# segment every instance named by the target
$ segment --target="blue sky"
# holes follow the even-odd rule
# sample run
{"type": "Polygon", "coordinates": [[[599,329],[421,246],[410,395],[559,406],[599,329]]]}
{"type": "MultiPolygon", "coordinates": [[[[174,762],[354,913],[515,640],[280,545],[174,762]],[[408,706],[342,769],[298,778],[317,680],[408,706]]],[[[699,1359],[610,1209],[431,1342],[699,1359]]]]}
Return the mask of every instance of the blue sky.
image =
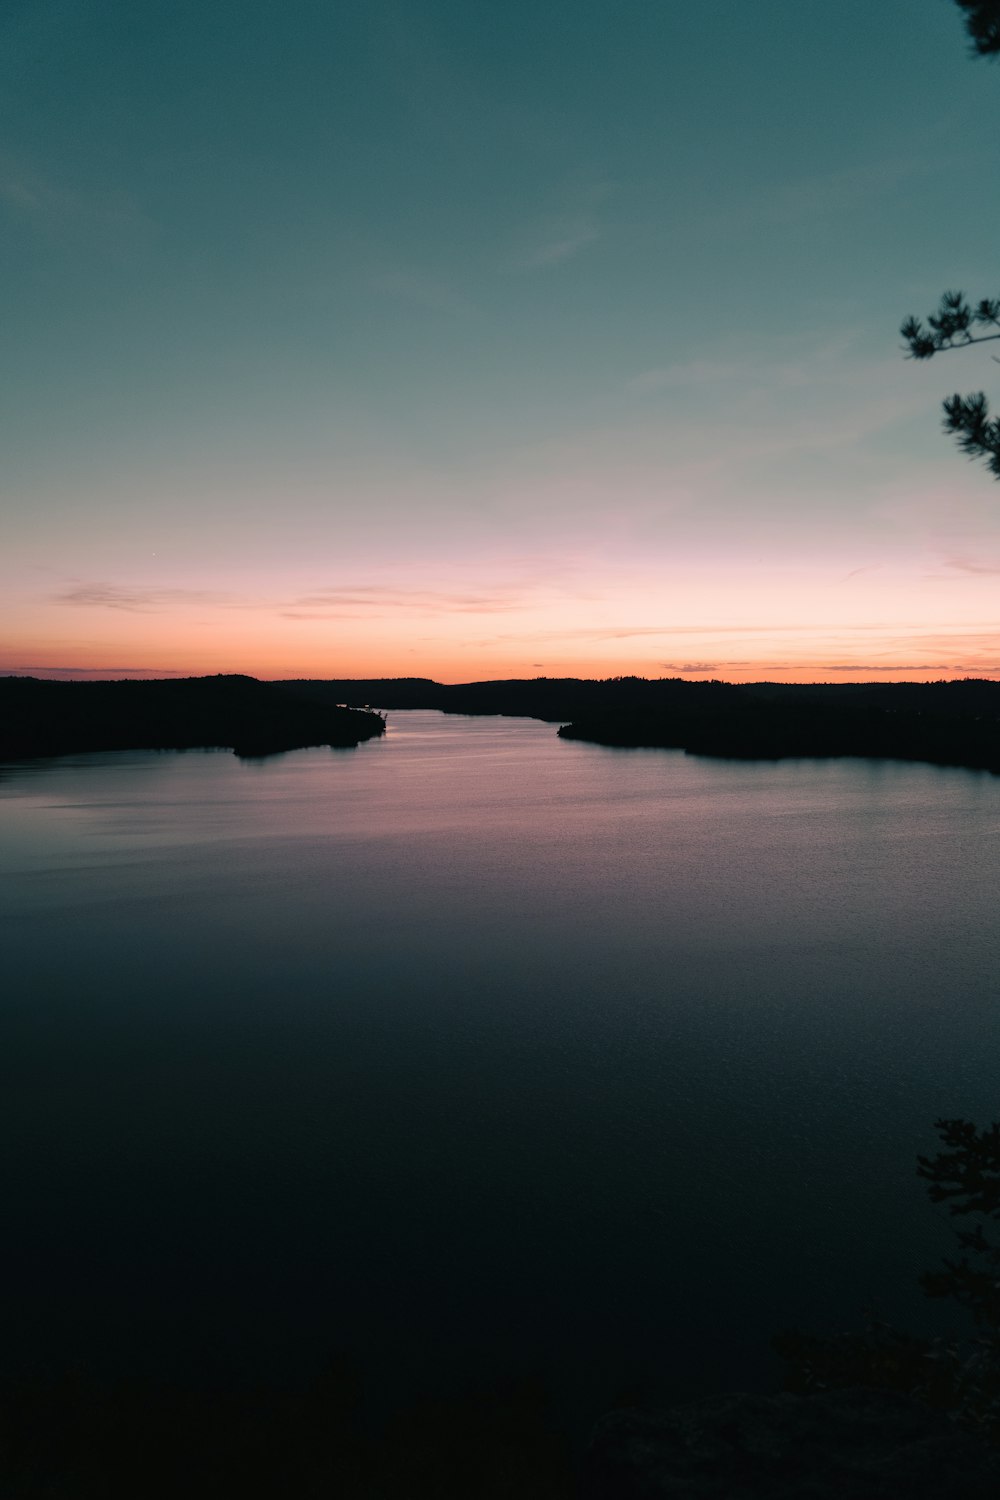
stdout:
{"type": "Polygon", "coordinates": [[[821,676],[856,664],[909,676],[1000,672],[998,487],[939,433],[941,396],[1000,384],[987,347],[917,365],[902,359],[898,322],[931,309],[946,286],[996,296],[998,70],[969,58],[959,11],[946,0],[884,5],[601,3],[212,3],[9,0],[0,19],[0,248],[4,310],[0,669],[249,670],[261,675],[423,673],[449,678],[710,668],[719,676],[821,676]]]}

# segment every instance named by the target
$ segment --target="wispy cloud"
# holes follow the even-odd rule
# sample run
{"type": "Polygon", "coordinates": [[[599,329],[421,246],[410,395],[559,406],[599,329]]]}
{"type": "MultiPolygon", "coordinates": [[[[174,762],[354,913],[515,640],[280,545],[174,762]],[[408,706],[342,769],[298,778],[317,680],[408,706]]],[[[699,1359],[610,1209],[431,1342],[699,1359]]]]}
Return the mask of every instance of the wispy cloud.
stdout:
{"type": "Polygon", "coordinates": [[[595,221],[581,217],[576,219],[565,219],[553,222],[545,238],[533,248],[523,253],[518,263],[522,269],[536,269],[557,265],[572,258],[600,237],[600,229],[595,221]]]}
{"type": "MultiPolygon", "coordinates": [[[[941,621],[933,633],[928,633],[925,621],[799,621],[794,622],[741,624],[727,623],[670,623],[659,625],[592,625],[553,630],[499,633],[483,644],[522,645],[598,645],[609,642],[698,638],[696,643],[725,650],[727,640],[751,650],[780,637],[787,648],[797,648],[800,657],[791,669],[799,670],[821,661],[825,651],[850,649],[854,643],[868,654],[883,646],[893,654],[908,650],[923,652],[945,651],[966,654],[981,651],[986,662],[1000,657],[1000,623],[994,632],[972,628],[967,621],[941,621]]],[[[754,662],[718,658],[712,662],[689,662],[697,670],[741,668],[754,662]]],[[[937,665],[929,667],[909,666],[907,670],[939,670],[937,665]]],[[[681,670],[671,662],[672,670],[681,670]]]]}
{"type": "MultiPolygon", "coordinates": [[[[694,454],[711,453],[723,504],[734,486],[773,486],[776,463],[828,453],[839,468],[848,458],[869,465],[874,481],[879,472],[877,453],[869,441],[917,415],[926,416],[927,393],[906,380],[896,357],[874,358],[858,351],[853,333],[828,341],[806,335],[761,339],[735,356],[714,355],[645,367],[627,376],[606,397],[615,411],[632,421],[648,423],[654,413],[670,436],[674,464],[685,462],[694,454]]],[[[698,487],[704,495],[707,476],[703,475],[698,487]]]]}
{"type": "Polygon", "coordinates": [[[610,193],[610,184],[604,181],[596,181],[570,187],[563,193],[563,206],[542,216],[522,234],[520,245],[511,258],[510,268],[521,271],[540,270],[558,266],[574,258],[600,238],[604,230],[599,210],[610,193]]]}
{"type": "Polygon", "coordinates": [[[474,304],[460,292],[447,283],[424,272],[400,269],[379,272],[370,278],[369,285],[373,290],[429,311],[459,316],[466,316],[476,311],[474,304]]]}
{"type": "Polygon", "coordinates": [[[777,222],[792,222],[805,217],[839,215],[868,199],[885,197],[887,193],[918,178],[948,172],[954,168],[955,154],[930,151],[904,156],[886,157],[861,166],[801,176],[776,185],[770,191],[762,194],[758,210],[762,216],[777,222]]]}
{"type": "Polygon", "coordinates": [[[50,596],[56,604],[83,609],[103,609],[141,614],[162,613],[188,607],[274,612],[283,618],[309,620],[373,618],[382,615],[403,614],[429,616],[459,613],[489,615],[517,610],[525,605],[532,590],[528,585],[493,590],[411,589],[389,584],[363,584],[323,587],[291,597],[241,597],[227,592],[169,587],[88,582],[75,584],[50,596]]]}
{"type": "Polygon", "coordinates": [[[939,663],[856,663],[824,665],[823,671],[845,673],[872,672],[876,673],[924,671],[950,671],[956,669],[939,663]]]}
{"type": "Polygon", "coordinates": [[[763,673],[814,670],[818,680],[828,673],[844,674],[934,672],[943,674],[963,670],[959,667],[936,662],[926,663],[893,662],[889,663],[842,663],[834,664],[799,660],[795,662],[779,662],[769,661],[761,663],[741,659],[715,662],[680,664],[666,662],[660,663],[661,669],[683,675],[713,672],[736,672],[742,674],[749,668],[757,667],[763,673]]]}
{"type": "Polygon", "coordinates": [[[54,602],[80,608],[104,608],[135,613],[156,613],[184,604],[232,605],[234,601],[225,596],[210,592],[177,588],[150,588],[139,586],[122,586],[104,583],[79,584],[53,595],[54,602]]]}
{"type": "MultiPolygon", "coordinates": [[[[697,671],[711,671],[725,678],[731,674],[746,680],[748,671],[759,681],[767,680],[772,674],[794,673],[800,677],[807,672],[814,681],[823,681],[834,675],[859,680],[872,675],[888,675],[903,676],[914,673],[932,673],[939,678],[962,676],[992,677],[1000,674],[1000,664],[982,663],[913,662],[899,661],[875,663],[865,662],[829,663],[818,657],[804,658],[793,661],[753,660],[727,660],[709,664],[697,664],[697,671]]],[[[684,674],[686,669],[670,663],[661,663],[662,669],[684,674]]]]}
{"type": "Polygon", "coordinates": [[[889,155],[857,165],[830,171],[805,173],[734,189],[704,213],[679,218],[672,232],[690,241],[706,242],[721,234],[732,234],[737,227],[744,236],[759,226],[790,225],[816,219],[843,218],[857,211],[872,200],[883,200],[902,188],[912,192],[919,180],[954,171],[955,153],[941,150],[929,139],[925,150],[902,155],[889,155]]]}
{"type": "Polygon", "coordinates": [[[321,589],[293,600],[280,610],[282,617],[297,619],[352,618],[399,612],[433,615],[457,613],[488,614],[510,611],[522,607],[525,601],[524,593],[518,590],[485,592],[418,590],[379,585],[363,585],[321,589]]]}
{"type": "Polygon", "coordinates": [[[855,568],[849,571],[840,581],[845,583],[856,577],[872,571],[876,571],[883,565],[879,564],[867,564],[855,568]]]}
{"type": "Polygon", "coordinates": [[[809,332],[758,339],[750,346],[744,340],[737,355],[707,356],[679,360],[643,369],[627,379],[624,389],[635,395],[666,389],[729,386],[749,397],[757,398],[762,391],[799,392],[804,388],[858,394],[860,384],[863,399],[885,386],[889,378],[901,385],[899,361],[892,357],[873,359],[861,350],[864,330],[843,328],[835,337],[823,338],[809,332]]]}
{"type": "MultiPolygon", "coordinates": [[[[563,639],[617,640],[644,637],[684,635],[725,637],[735,635],[768,636],[779,634],[816,636],[837,633],[885,633],[887,628],[884,622],[834,622],[828,623],[813,621],[775,624],[764,622],[749,624],[718,623],[608,626],[604,627],[583,627],[559,633],[563,639]]],[[[891,627],[895,629],[916,629],[916,624],[899,624],[891,627]]]]}
{"type": "Polygon", "coordinates": [[[59,186],[22,162],[16,160],[6,153],[0,153],[0,202],[19,213],[54,218],[79,213],[83,205],[83,200],[77,191],[59,186]]]}
{"type": "Polygon", "coordinates": [[[0,675],[34,675],[62,677],[138,677],[157,678],[190,675],[185,669],[155,668],[132,666],[110,666],[104,667],[82,666],[22,665],[13,665],[0,668],[0,675]]]}
{"type": "Polygon", "coordinates": [[[131,197],[120,192],[89,188],[85,190],[61,180],[59,174],[42,170],[32,163],[0,148],[0,205],[10,215],[54,232],[96,234],[114,246],[150,229],[151,221],[131,197]]]}
{"type": "Polygon", "coordinates": [[[745,378],[747,372],[744,364],[732,361],[697,359],[649,368],[628,379],[625,389],[634,394],[640,395],[673,387],[685,388],[720,383],[731,383],[745,378]]]}
{"type": "Polygon", "coordinates": [[[946,566],[952,569],[969,574],[977,575],[994,576],[1000,575],[1000,562],[977,562],[962,558],[952,558],[947,560],[946,566]]]}

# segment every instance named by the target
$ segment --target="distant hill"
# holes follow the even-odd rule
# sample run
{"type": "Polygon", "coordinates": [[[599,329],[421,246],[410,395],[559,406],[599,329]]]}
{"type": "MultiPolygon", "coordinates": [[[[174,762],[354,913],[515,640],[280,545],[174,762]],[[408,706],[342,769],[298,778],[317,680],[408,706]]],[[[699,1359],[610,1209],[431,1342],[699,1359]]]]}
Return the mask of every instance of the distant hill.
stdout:
{"type": "Polygon", "coordinates": [[[679,748],[694,754],[743,759],[849,756],[926,762],[1000,773],[1000,683],[973,679],[929,684],[745,685],[730,699],[681,700],[664,707],[638,703],[623,709],[600,708],[559,729],[560,736],[615,746],[679,748]]]}
{"type": "Polygon", "coordinates": [[[229,747],[242,756],[256,756],[308,746],[350,747],[385,731],[380,715],[316,703],[287,689],[244,676],[234,675],[184,679],[66,682],[23,677],[0,678],[0,761],[100,750],[229,747]]]}
{"type": "Polygon", "coordinates": [[[766,683],[735,685],[717,681],[621,677],[602,680],[541,678],[445,685],[421,678],[344,680],[285,684],[318,701],[376,705],[381,708],[425,708],[460,714],[500,714],[532,717],[561,723],[560,736],[612,746],[684,749],[690,753],[748,759],[846,755],[923,761],[1000,772],[1000,683],[979,678],[923,683],[784,684],[766,683]]]}
{"type": "Polygon", "coordinates": [[[603,679],[544,678],[497,680],[448,685],[421,678],[377,679],[298,680],[281,684],[321,702],[369,705],[382,709],[434,709],[457,714],[494,714],[537,718],[552,722],[565,722],[582,713],[599,709],[622,710],[643,705],[662,707],[682,702],[728,697],[742,690],[721,682],[690,682],[683,679],[649,679],[626,677],[603,679]]]}

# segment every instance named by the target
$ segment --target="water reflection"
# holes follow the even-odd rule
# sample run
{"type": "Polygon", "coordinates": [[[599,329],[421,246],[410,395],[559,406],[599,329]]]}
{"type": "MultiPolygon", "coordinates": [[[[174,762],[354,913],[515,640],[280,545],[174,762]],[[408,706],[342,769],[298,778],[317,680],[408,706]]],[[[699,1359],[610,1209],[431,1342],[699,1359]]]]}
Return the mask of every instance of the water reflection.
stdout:
{"type": "Polygon", "coordinates": [[[477,1376],[487,1383],[534,1373],[564,1402],[586,1411],[627,1386],[680,1394],[767,1379],[769,1333],[797,1319],[817,1328],[854,1322],[870,1300],[905,1323],[929,1316],[914,1279],[951,1240],[912,1172],[936,1114],[996,1114],[1000,783],[968,772],[860,762],[733,764],[560,742],[544,723],[394,713],[387,737],[343,756],[314,750],[247,764],[224,752],[103,754],[17,770],[0,787],[0,890],[5,991],[0,1048],[11,1285],[18,1288],[1,1357],[9,1371],[79,1369],[150,1376],[311,1379],[339,1349],[385,1390],[477,1376]]]}

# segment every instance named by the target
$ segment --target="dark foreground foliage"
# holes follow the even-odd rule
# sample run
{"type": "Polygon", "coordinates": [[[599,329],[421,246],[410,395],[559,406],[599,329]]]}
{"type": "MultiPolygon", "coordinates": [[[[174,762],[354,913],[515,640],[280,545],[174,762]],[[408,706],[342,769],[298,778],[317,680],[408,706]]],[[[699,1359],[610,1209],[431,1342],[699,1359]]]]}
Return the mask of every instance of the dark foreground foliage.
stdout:
{"type": "Polygon", "coordinates": [[[544,1388],[528,1380],[505,1388],[425,1396],[403,1410],[370,1411],[357,1372],[349,1363],[338,1364],[304,1390],[216,1391],[101,1383],[80,1377],[52,1383],[0,1387],[0,1491],[6,1500],[218,1500],[223,1497],[311,1500],[452,1500],[569,1500],[576,1490],[569,1444],[552,1417],[544,1388]]]}
{"type": "Polygon", "coordinates": [[[975,55],[982,56],[995,56],[1000,54],[1000,0],[956,0],[956,3],[965,14],[966,29],[975,55]]]}
{"type": "Polygon", "coordinates": [[[580,1500],[774,1500],[963,1500],[996,1495],[1000,1481],[1000,1455],[912,1397],[891,1390],[857,1387],[798,1395],[786,1392],[768,1396],[739,1393],[712,1397],[663,1411],[621,1410],[607,1414],[598,1424],[583,1468],[580,1500]]]}
{"type": "Polygon", "coordinates": [[[1000,1246],[989,1236],[1000,1217],[1000,1123],[981,1129],[963,1119],[940,1119],[934,1123],[945,1149],[934,1157],[918,1156],[918,1174],[928,1181],[931,1201],[947,1204],[953,1216],[974,1216],[974,1227],[956,1230],[961,1254],[920,1278],[928,1296],[951,1299],[970,1316],[972,1328],[969,1335],[927,1339],[906,1334],[872,1317],[864,1330],[825,1338],[797,1331],[783,1333],[774,1342],[775,1349],[788,1363],[786,1389],[800,1393],[865,1386],[905,1393],[946,1414],[993,1446],[1000,1449],[1000,1246]]]}

